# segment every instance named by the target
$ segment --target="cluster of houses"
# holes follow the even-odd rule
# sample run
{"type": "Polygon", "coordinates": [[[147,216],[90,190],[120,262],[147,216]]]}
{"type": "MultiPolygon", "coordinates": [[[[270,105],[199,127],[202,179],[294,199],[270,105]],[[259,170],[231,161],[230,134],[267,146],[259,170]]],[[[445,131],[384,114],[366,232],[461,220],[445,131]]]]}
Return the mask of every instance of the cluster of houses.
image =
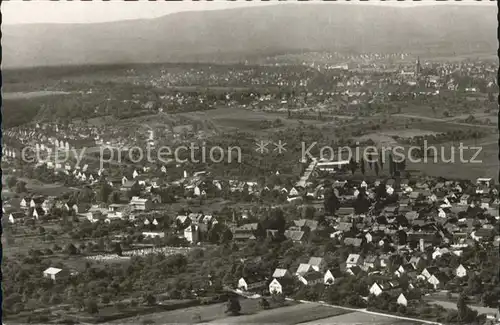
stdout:
{"type": "Polygon", "coordinates": [[[334,270],[330,270],[322,257],[311,257],[307,263],[300,263],[295,272],[282,268],[275,269],[271,277],[263,279],[252,279],[248,277],[242,277],[237,281],[236,289],[242,292],[260,292],[267,291],[272,294],[285,294],[287,287],[299,282],[305,286],[313,286],[319,284],[330,286],[345,277],[356,276],[361,272],[374,277],[368,289],[370,295],[377,297],[383,293],[387,293],[394,298],[397,304],[407,306],[409,300],[417,298],[412,294],[412,290],[419,287],[431,287],[436,290],[444,288],[445,284],[453,278],[463,278],[468,276],[470,272],[477,272],[461,264],[456,269],[440,268],[433,266],[424,267],[418,266],[421,258],[413,256],[407,260],[404,258],[400,259],[401,262],[394,272],[389,271],[389,255],[379,256],[369,255],[364,258],[358,254],[353,253],[348,256],[342,267],[334,270]],[[400,280],[404,273],[408,280],[407,287],[402,287],[400,280]]]}
{"type": "MultiPolygon", "coordinates": [[[[479,178],[475,184],[469,184],[473,189],[455,182],[422,182],[414,184],[411,189],[407,180],[387,182],[385,188],[388,195],[398,195],[398,200],[383,207],[381,211],[372,211],[363,215],[356,215],[353,207],[341,207],[334,217],[326,217],[326,221],[335,229],[329,237],[339,239],[343,245],[357,248],[356,251],[363,251],[363,246],[378,247],[381,251],[385,247],[391,247],[394,253],[372,254],[350,254],[346,260],[344,270],[329,270],[324,268],[324,261],[320,258],[314,257],[307,263],[300,264],[293,276],[287,269],[276,269],[271,279],[264,281],[253,281],[243,278],[238,281],[238,288],[245,291],[259,290],[267,285],[269,292],[282,293],[287,278],[294,276],[305,285],[312,285],[320,283],[327,285],[335,282],[338,277],[347,276],[356,276],[363,272],[370,274],[381,275],[387,279],[374,282],[370,287],[370,293],[377,296],[383,292],[396,293],[395,298],[398,304],[405,305],[412,296],[403,291],[397,280],[403,278],[409,279],[409,289],[422,285],[436,290],[445,288],[447,284],[455,279],[467,277],[471,273],[477,273],[473,265],[461,264],[455,268],[433,266],[438,259],[450,254],[460,257],[466,247],[487,244],[492,244],[498,247],[500,243],[500,236],[495,229],[499,219],[498,210],[499,204],[497,191],[491,178],[479,178]],[[470,194],[464,194],[467,190],[470,194]]],[[[309,219],[293,220],[293,224],[285,232],[285,236],[296,242],[306,242],[308,233],[319,228],[318,221],[309,219]],[[311,231],[303,231],[306,226],[311,231]]],[[[233,240],[255,240],[259,224],[250,222],[233,230],[233,240]]],[[[375,184],[371,187],[362,184],[370,192],[380,185],[375,184]]],[[[268,236],[273,235],[274,231],[266,229],[268,236]]]]}

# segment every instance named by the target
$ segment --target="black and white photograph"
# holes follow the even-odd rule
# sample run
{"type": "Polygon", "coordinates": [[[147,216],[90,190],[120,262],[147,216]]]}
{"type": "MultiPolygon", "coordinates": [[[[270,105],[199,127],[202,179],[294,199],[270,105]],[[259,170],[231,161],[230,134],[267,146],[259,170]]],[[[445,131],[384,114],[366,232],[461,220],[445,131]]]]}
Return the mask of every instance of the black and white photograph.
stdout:
{"type": "Polygon", "coordinates": [[[500,325],[499,43],[497,1],[145,1],[82,1],[1,1],[1,174],[2,324],[134,324],[138,325],[199,324],[366,325],[500,325]]]}

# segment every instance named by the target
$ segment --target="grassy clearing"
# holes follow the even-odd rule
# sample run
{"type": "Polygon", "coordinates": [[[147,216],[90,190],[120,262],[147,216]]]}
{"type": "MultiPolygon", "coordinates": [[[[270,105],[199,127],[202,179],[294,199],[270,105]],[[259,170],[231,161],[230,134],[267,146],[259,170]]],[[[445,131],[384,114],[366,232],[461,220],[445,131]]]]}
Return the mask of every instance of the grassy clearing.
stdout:
{"type": "Polygon", "coordinates": [[[347,313],[336,316],[315,320],[310,322],[302,323],[302,325],[317,325],[321,324],[338,325],[351,324],[366,325],[370,324],[371,325],[416,325],[422,323],[407,321],[409,320],[400,320],[393,318],[379,315],[375,315],[359,312],[353,312],[351,313],[347,313]]]}
{"type": "Polygon", "coordinates": [[[293,306],[263,311],[257,314],[243,315],[235,317],[228,317],[215,321],[215,323],[224,324],[234,324],[263,323],[297,324],[314,321],[315,324],[319,319],[345,314],[350,312],[348,311],[336,308],[311,304],[301,304],[293,306]]]}
{"type": "Polygon", "coordinates": [[[273,306],[271,301],[271,308],[276,308],[263,312],[259,306],[259,299],[240,299],[241,311],[244,315],[236,317],[227,318],[226,311],[226,303],[221,303],[210,305],[197,306],[170,311],[151,314],[128,318],[112,322],[116,324],[122,324],[126,323],[141,324],[146,321],[150,321],[159,324],[171,323],[184,324],[205,323],[221,319],[224,319],[223,323],[233,323],[234,320],[251,315],[260,315],[261,313],[277,311],[290,308],[289,306],[296,304],[292,302],[286,302],[285,308],[281,307],[273,306]]]}
{"type": "Polygon", "coordinates": [[[427,162],[414,163],[410,162],[407,164],[407,168],[420,170],[424,173],[433,176],[439,177],[469,179],[474,180],[479,177],[492,177],[498,181],[498,144],[494,143],[481,146],[481,142],[477,141],[477,146],[482,148],[481,151],[474,160],[479,162],[473,162],[472,159],[477,150],[473,149],[464,149],[463,154],[464,162],[460,160],[459,144],[454,144],[449,143],[436,146],[440,152],[438,154],[436,163],[433,158],[429,158],[427,162]],[[454,150],[453,162],[444,162],[442,158],[449,160],[452,156],[452,150],[454,150]],[[441,156],[441,151],[444,155],[444,157],[441,156]]]}

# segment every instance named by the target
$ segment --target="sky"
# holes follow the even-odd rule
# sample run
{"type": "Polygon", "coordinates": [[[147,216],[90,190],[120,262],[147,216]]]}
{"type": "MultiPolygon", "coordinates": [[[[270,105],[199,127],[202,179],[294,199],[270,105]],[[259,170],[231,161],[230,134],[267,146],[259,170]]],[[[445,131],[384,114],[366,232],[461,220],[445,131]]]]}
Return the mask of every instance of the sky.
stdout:
{"type": "MultiPolygon", "coordinates": [[[[211,1],[187,1],[173,2],[141,0],[127,3],[122,0],[100,1],[55,1],[41,0],[31,1],[11,0],[9,1],[2,1],[1,6],[3,24],[58,23],[92,23],[136,19],[153,18],[183,11],[217,10],[234,8],[273,5],[285,5],[294,1],[280,2],[274,1],[270,2],[254,1],[250,2],[241,0],[236,2],[223,0],[211,1]]],[[[471,4],[478,5],[495,5],[495,1],[481,1],[467,0],[460,2],[437,2],[433,0],[424,0],[418,3],[407,1],[402,2],[390,1],[372,1],[367,3],[357,2],[344,3],[347,5],[374,5],[407,7],[427,5],[471,4]]],[[[321,1],[312,1],[308,3],[301,2],[305,5],[312,5],[325,2],[321,1]]]]}

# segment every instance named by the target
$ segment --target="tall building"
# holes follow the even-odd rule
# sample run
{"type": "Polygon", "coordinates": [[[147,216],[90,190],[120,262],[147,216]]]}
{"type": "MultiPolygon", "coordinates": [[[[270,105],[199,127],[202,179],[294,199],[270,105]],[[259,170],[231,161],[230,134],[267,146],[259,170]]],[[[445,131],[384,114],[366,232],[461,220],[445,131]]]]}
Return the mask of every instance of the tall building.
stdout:
{"type": "Polygon", "coordinates": [[[420,75],[421,71],[421,66],[419,57],[417,57],[416,68],[415,75],[418,77],[420,75]]]}

